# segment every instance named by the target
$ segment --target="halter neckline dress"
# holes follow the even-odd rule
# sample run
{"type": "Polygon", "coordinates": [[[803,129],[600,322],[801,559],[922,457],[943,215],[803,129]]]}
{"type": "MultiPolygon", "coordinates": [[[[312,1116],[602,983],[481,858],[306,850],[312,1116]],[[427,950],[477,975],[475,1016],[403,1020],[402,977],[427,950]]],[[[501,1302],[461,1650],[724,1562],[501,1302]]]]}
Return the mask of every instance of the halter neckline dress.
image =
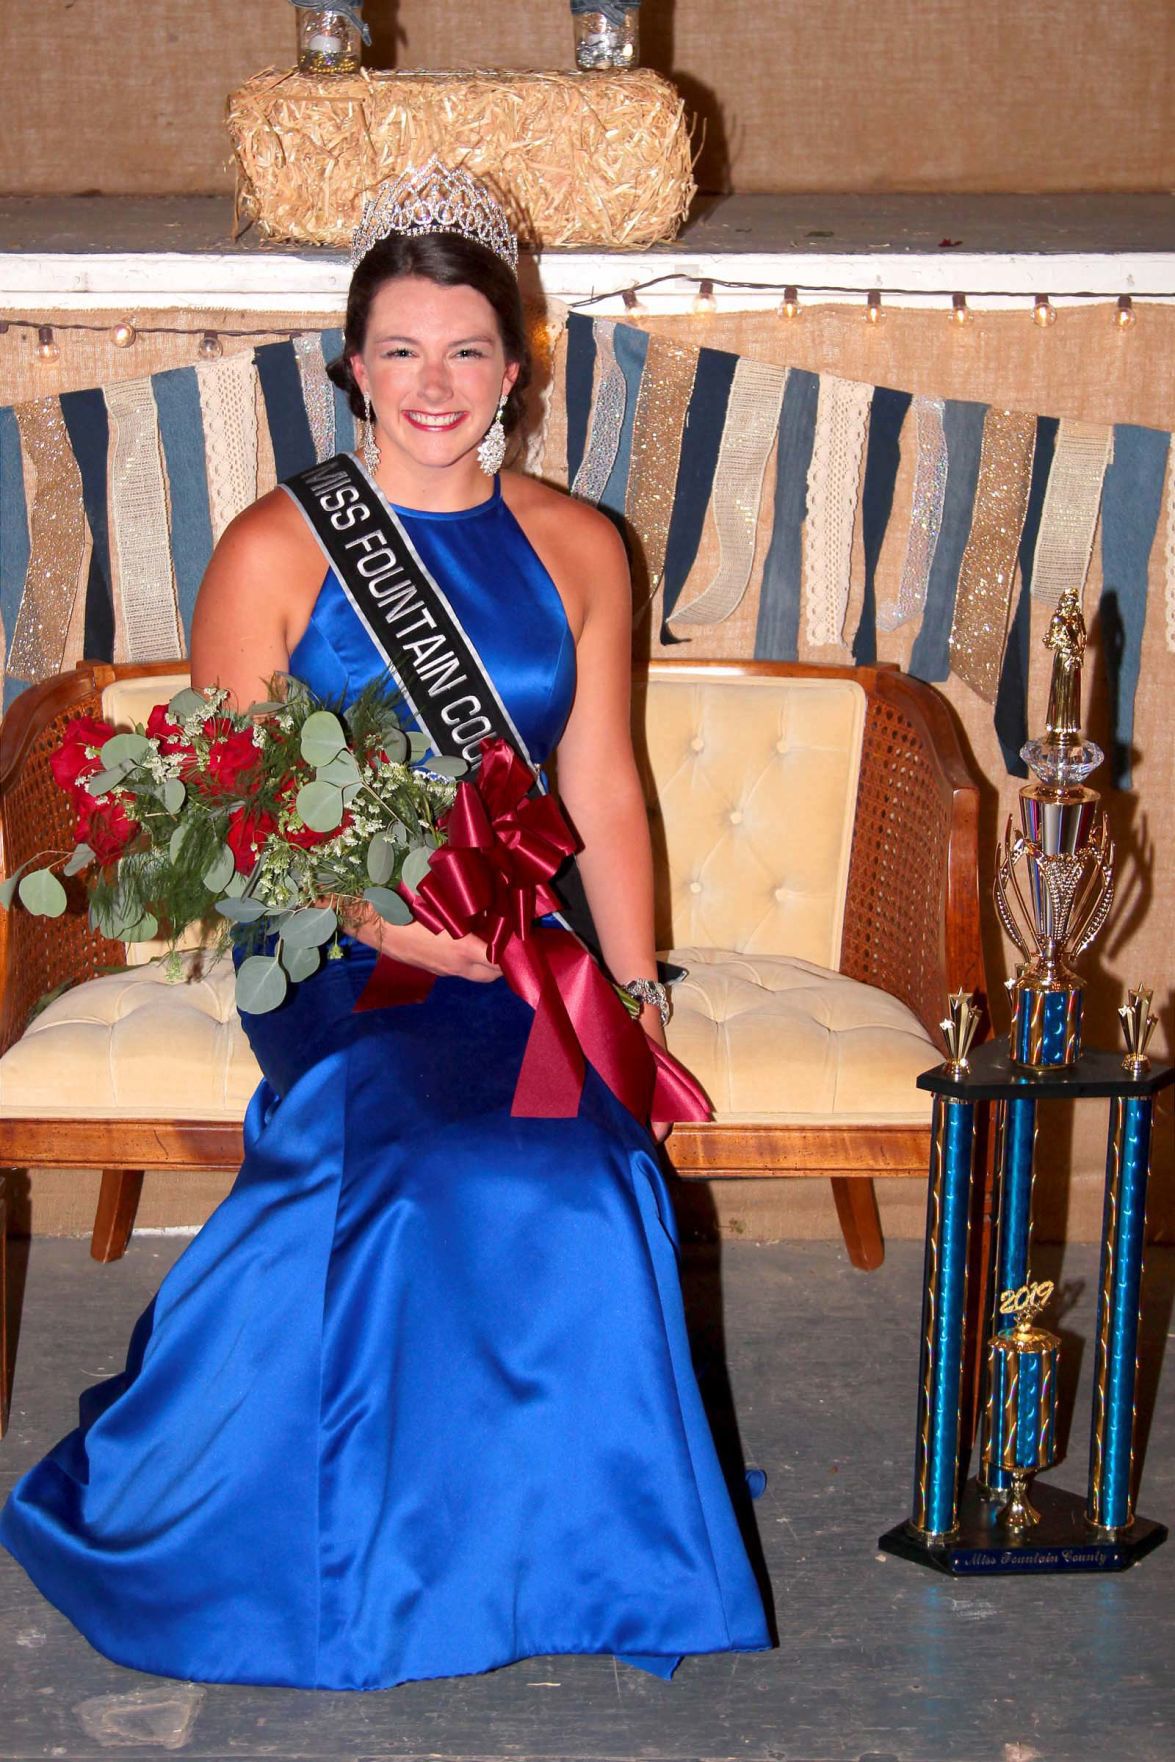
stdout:
{"type": "MultiPolygon", "coordinates": [[[[509,1108],[532,1013],[503,982],[439,978],[424,1002],[352,1013],[375,956],[351,940],[273,1014],[243,1018],[264,1075],[246,1113],[244,1162],[232,1190],[177,1261],[134,1330],[125,1371],[82,1395],[79,1426],[19,1481],[0,1516],[0,1540],[50,1600],[110,1659],[143,1671],[190,1679],[354,1690],[487,1670],[533,1655],[603,1652],[667,1677],[684,1654],[768,1647],[764,1613],[731,1500],[716,1454],[691,1362],[683,1315],[674,1210],[652,1141],[589,1067],[577,1119],[512,1119],[509,1108]]],[[[445,588],[537,762],[549,757],[572,705],[576,654],[560,596],[495,484],[488,502],[450,514],[397,510],[425,566],[445,588]]],[[[289,668],[326,700],[351,700],[384,667],[335,576],[328,572],[289,668]]]]}

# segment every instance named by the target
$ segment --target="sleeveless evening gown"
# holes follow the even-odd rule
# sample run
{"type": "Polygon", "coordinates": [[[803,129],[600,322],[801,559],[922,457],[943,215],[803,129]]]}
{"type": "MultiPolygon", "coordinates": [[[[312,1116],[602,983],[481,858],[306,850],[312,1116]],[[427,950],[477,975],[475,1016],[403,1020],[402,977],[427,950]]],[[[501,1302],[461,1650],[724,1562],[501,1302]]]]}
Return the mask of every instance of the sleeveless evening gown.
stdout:
{"type": "MultiPolygon", "coordinates": [[[[82,1395],[79,1426],[17,1484],[0,1518],[0,1539],[45,1594],[111,1660],[179,1678],[352,1690],[486,1670],[532,1655],[605,1652],[667,1677],[683,1654],[768,1647],[765,1619],[695,1382],[683,1318],[673,1206],[651,1140],[589,1068],[577,1119],[511,1119],[509,1107],[532,1012],[505,985],[440,978],[425,1001],[352,1014],[375,957],[351,941],[273,1013],[244,1019],[265,1076],[247,1110],[244,1163],[234,1187],[167,1276],[132,1336],[126,1371],[82,1395]]],[[[555,747],[574,693],[575,650],[557,592],[496,487],[490,502],[450,515],[398,511],[424,563],[444,587],[538,763],[555,747]]],[[[383,666],[333,574],[328,574],[290,668],[325,699],[350,701],[383,666]]]]}

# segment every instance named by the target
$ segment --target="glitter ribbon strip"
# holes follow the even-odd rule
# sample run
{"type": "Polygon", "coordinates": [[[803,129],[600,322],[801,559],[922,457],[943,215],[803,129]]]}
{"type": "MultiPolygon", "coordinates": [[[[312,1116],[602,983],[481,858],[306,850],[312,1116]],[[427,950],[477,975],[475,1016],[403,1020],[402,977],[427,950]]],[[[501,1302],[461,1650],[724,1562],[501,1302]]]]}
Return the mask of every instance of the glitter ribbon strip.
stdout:
{"type": "Polygon", "coordinates": [[[1145,621],[1149,558],[1157,531],[1170,439],[1167,433],[1131,425],[1115,425],[1112,460],[1105,477],[1102,514],[1102,593],[1099,611],[1103,660],[1107,670],[1108,696],[1113,722],[1110,761],[1114,787],[1129,789],[1132,785],[1134,704],[1140,671],[1142,639],[1145,621]]]}
{"type": "Polygon", "coordinates": [[[1032,596],[1054,606],[1065,588],[1076,587],[1080,597],[1088,572],[1105,475],[1111,455],[1113,431],[1110,427],[1065,419],[1060,421],[1056,448],[1048,482],[1032,570],[1032,596]]]}
{"type": "Polygon", "coordinates": [[[862,529],[865,575],[862,608],[851,652],[856,665],[871,665],[877,660],[876,572],[889,523],[900,460],[900,436],[912,399],[910,393],[879,387],[874,392],[870,415],[862,505],[862,529]]]}
{"type": "MultiPolygon", "coordinates": [[[[0,408],[0,660],[6,664],[7,650],[15,629],[28,569],[30,545],[19,427],[12,407],[0,408]]],[[[25,682],[5,679],[5,709],[12,684],[18,688],[25,682]]]]}
{"type": "Polygon", "coordinates": [[[643,551],[647,591],[650,597],[661,584],[676,488],[684,426],[695,379],[698,353],[653,336],[650,340],[634,422],[631,455],[625,506],[626,514],[643,551]]]}
{"type": "Polygon", "coordinates": [[[175,657],[185,652],[173,569],[162,453],[155,402],[149,379],[112,383],[105,391],[112,436],[109,495],[116,616],[115,660],[134,662],[175,657]]]}
{"type": "Polygon", "coordinates": [[[310,428],[316,463],[333,456],[337,450],[335,438],[334,388],[326,373],[322,340],[318,333],[294,337],[293,342],[306,418],[310,428]]]}
{"type": "Polygon", "coordinates": [[[30,524],[30,554],[26,583],[8,655],[8,671],[26,681],[37,682],[60,670],[87,549],[87,536],[80,475],[57,398],[49,398],[14,408],[24,453],[36,477],[30,524]]]}
{"type": "Polygon", "coordinates": [[[257,497],[257,431],[255,390],[256,378],[251,355],[246,353],[218,363],[196,367],[204,435],[205,461],[214,544],[232,519],[257,497]]]}
{"type": "Polygon", "coordinates": [[[624,374],[616,359],[613,343],[614,324],[595,320],[596,359],[598,363],[597,386],[591,417],[591,430],[586,452],[571,487],[571,494],[596,505],[600,502],[616,459],[626,410],[627,392],[624,374]]]}
{"type": "Polygon", "coordinates": [[[1028,499],[1018,553],[1021,586],[1002,662],[994,712],[994,725],[1008,774],[1026,778],[1028,769],[1020,754],[1029,734],[1027,722],[1031,629],[1031,601],[1033,596],[1035,560],[1048,485],[1052,480],[1059,424],[1056,419],[1042,417],[1037,420],[1028,499]]]}
{"type": "Polygon", "coordinates": [[[682,437],[676,491],[665,552],[661,642],[667,645],[675,641],[667,626],[696,559],[711,495],[738,356],[726,351],[703,349],[698,351],[693,392],[687,409],[682,437]]]}
{"type": "Polygon", "coordinates": [[[719,565],[713,580],[691,604],[673,615],[677,626],[711,625],[721,622],[737,609],[749,584],[754,555],[759,508],[766,465],[776,441],[787,376],[786,368],[740,357],[734,375],[723,438],[715,474],[712,503],[719,542],[719,565]]]}
{"type": "Polygon", "coordinates": [[[803,525],[807,509],[806,488],[814,438],[819,385],[818,375],[793,367],[788,374],[779,427],[772,535],[762,574],[754,653],[756,659],[795,661],[798,657],[798,636],[801,598],[803,525]]]}
{"type": "Polygon", "coordinates": [[[181,623],[187,640],[199,585],[211,555],[213,543],[203,439],[200,397],[195,368],[180,368],[154,375],[151,381],[166,471],[170,511],[171,545],[181,623]]]}
{"type": "Polygon", "coordinates": [[[804,588],[806,638],[811,646],[840,645],[849,592],[853,528],[859,496],[862,457],[873,387],[823,374],[820,384],[815,433],[807,484],[808,518],[805,539],[804,588]]]}
{"type": "MultiPolygon", "coordinates": [[[[291,341],[258,346],[254,352],[254,361],[264,400],[265,417],[272,443],[276,479],[281,481],[319,462],[305,401],[300,361],[291,341]]],[[[316,339],[301,339],[313,343],[316,339]]]]}
{"type": "Polygon", "coordinates": [[[909,529],[896,601],[879,608],[877,620],[879,631],[890,632],[921,615],[926,602],[929,579],[941,528],[948,473],[948,455],[944,422],[944,399],[920,397],[914,399],[917,452],[909,529]]]}
{"type": "Polygon", "coordinates": [[[1006,637],[1018,549],[1026,512],[1036,428],[1034,416],[992,408],[985,419],[974,514],[961,566],[950,639],[952,671],[990,704],[995,701],[1006,637]]]}

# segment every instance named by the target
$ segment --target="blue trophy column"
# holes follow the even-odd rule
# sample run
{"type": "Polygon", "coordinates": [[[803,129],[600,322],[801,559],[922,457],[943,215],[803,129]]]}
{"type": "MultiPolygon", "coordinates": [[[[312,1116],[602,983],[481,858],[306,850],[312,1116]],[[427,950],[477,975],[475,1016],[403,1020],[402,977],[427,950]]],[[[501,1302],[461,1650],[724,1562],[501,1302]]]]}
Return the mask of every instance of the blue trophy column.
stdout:
{"type": "MultiPolygon", "coordinates": [[[[998,1103],[996,1176],[998,1196],[996,1243],[989,1309],[996,1334],[1010,1334],[1018,1322],[1015,1314],[1001,1315],[998,1298],[1005,1290],[1018,1290],[1028,1283],[1032,1227],[1032,1200],[1036,1122],[1036,1101],[1029,1098],[1010,1098],[998,1103]]],[[[980,1462],[989,1461],[989,1469],[979,1468],[980,1485],[993,1493],[1005,1494],[1011,1483],[1010,1475],[998,1466],[1003,1456],[1004,1409],[1001,1393],[992,1387],[991,1359],[984,1394],[980,1462]]]]}
{"type": "Polygon", "coordinates": [[[1095,1359],[1089,1483],[1087,1513],[1090,1522],[1107,1531],[1123,1530],[1133,1522],[1133,1466],[1134,1414],[1146,1197],[1150,1161],[1152,1098],[1118,1096],[1111,1101],[1095,1359]]]}
{"type": "Polygon", "coordinates": [[[935,1095],[928,1194],[921,1351],[912,1527],[924,1537],[949,1535],[957,1526],[960,1487],[961,1411],[971,1198],[975,1148],[975,1104],[935,1095]]]}

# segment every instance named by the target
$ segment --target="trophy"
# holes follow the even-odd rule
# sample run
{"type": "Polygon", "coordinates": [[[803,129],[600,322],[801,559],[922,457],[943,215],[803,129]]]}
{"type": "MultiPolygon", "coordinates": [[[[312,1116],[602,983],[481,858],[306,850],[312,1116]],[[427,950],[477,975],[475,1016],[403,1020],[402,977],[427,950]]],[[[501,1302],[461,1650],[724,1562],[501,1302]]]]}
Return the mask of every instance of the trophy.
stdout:
{"type": "Polygon", "coordinates": [[[1012,999],[1011,1056],[1016,1064],[1039,1071],[1074,1065],[1080,1056],[1083,981],[1071,965],[1102,929],[1112,904],[1114,850],[1098,793],[1083,781],[1104,757],[1100,748],[1080,734],[1081,667],[1087,634],[1075,589],[1062,593],[1044,640],[1053,653],[1045,737],[1027,742],[1021,754],[1037,779],[1019,791],[1021,830],[1014,833],[1011,817],[997,855],[995,902],[1002,926],[1025,958],[1008,987],[1012,999]]]}
{"type": "Polygon", "coordinates": [[[1060,1341],[1054,1334],[1033,1324],[1052,1296],[1054,1283],[1046,1281],[1003,1291],[999,1303],[1000,1316],[1014,1316],[1012,1331],[993,1334],[988,1342],[987,1397],[983,1419],[982,1460],[990,1481],[992,1469],[999,1469],[1011,1480],[1001,1522],[1014,1533],[1040,1523],[1040,1514],[1029,1502],[1027,1487],[1032,1476],[1056,1461],[1056,1408],[1060,1341]],[[1002,1423],[994,1424],[997,1409],[1002,1423]]]}

